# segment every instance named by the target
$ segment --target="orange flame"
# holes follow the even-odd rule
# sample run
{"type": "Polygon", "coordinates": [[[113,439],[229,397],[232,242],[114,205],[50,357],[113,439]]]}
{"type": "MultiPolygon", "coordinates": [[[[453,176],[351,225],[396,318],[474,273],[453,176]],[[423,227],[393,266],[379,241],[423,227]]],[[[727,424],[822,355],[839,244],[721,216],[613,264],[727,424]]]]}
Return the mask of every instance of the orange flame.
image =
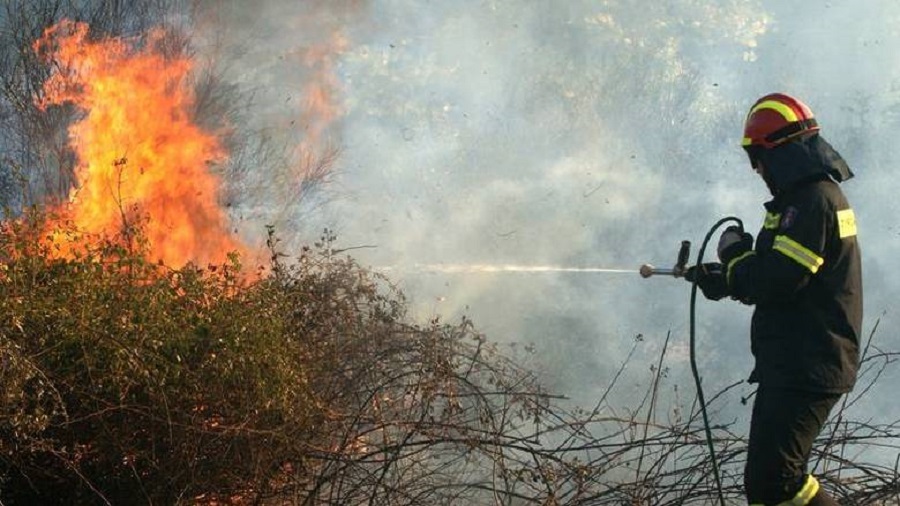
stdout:
{"type": "Polygon", "coordinates": [[[302,148],[306,150],[311,150],[313,146],[320,144],[324,133],[344,112],[338,102],[337,97],[341,89],[341,85],[337,75],[335,59],[346,51],[348,42],[341,32],[334,32],[330,40],[307,48],[303,57],[303,62],[314,74],[306,86],[304,110],[302,112],[302,117],[307,126],[305,134],[307,139],[302,148]]]}
{"type": "MultiPolygon", "coordinates": [[[[151,32],[143,44],[122,39],[91,40],[86,24],[64,21],[46,31],[33,48],[56,68],[45,84],[40,106],[74,104],[84,116],[69,128],[70,144],[78,158],[75,172],[78,184],[62,212],[80,234],[97,237],[118,235],[140,220],[151,258],[177,268],[191,262],[201,266],[224,263],[230,252],[247,253],[247,248],[228,231],[228,219],[217,201],[220,185],[220,179],[209,171],[210,165],[224,161],[227,155],[216,136],[198,127],[193,118],[195,99],[189,78],[193,67],[192,61],[181,55],[165,54],[166,34],[162,29],[151,32]]],[[[64,252],[79,248],[77,244],[56,244],[64,252]]]]}

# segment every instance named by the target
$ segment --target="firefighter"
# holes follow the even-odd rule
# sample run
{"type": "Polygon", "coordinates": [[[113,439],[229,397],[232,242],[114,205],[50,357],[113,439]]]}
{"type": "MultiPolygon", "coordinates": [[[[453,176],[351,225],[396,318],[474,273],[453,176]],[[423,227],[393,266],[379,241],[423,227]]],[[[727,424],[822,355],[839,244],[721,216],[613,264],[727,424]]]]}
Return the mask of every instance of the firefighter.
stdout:
{"type": "Polygon", "coordinates": [[[747,114],[742,144],[754,169],[761,176],[774,198],[765,203],[765,219],[755,239],[735,226],[723,231],[717,250],[720,262],[690,269],[686,277],[696,281],[706,297],[713,300],[729,297],[754,306],[751,328],[751,349],[756,363],[748,381],[758,384],[752,412],[744,482],[749,505],[824,506],[837,504],[806,469],[814,441],[839,397],[853,389],[857,374],[862,313],[861,263],[855,215],[839,185],[854,175],[838,152],[818,134],[820,129],[810,108],[798,99],[781,92],[760,97],[747,114]]]}

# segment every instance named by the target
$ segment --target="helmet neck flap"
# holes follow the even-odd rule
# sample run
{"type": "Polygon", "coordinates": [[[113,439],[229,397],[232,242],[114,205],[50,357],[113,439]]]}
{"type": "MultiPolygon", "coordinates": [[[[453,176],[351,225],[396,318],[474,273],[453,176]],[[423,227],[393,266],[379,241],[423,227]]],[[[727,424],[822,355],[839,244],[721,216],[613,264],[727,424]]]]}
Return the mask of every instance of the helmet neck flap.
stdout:
{"type": "Polygon", "coordinates": [[[763,177],[772,194],[775,195],[809,181],[830,178],[839,183],[847,180],[853,177],[853,173],[843,158],[829,143],[816,133],[811,133],[795,139],[771,149],[754,150],[753,156],[757,157],[764,165],[763,177]]]}

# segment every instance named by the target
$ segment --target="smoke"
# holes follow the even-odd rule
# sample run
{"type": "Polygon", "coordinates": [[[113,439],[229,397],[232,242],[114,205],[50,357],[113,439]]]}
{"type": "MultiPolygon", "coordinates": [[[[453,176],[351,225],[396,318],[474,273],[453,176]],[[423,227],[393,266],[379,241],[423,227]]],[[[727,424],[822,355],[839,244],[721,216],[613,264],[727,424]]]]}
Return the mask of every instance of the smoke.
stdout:
{"type": "Polygon", "coordinates": [[[328,186],[334,168],[330,164],[342,146],[343,86],[337,68],[349,46],[348,27],[358,26],[366,11],[365,2],[354,0],[288,2],[280,0],[264,0],[257,2],[219,2],[203,0],[192,4],[194,10],[188,14],[192,38],[202,60],[208,62],[208,72],[228,94],[225,100],[231,112],[231,122],[223,126],[232,140],[228,180],[231,184],[228,201],[242,235],[252,243],[261,244],[265,238],[265,225],[272,225],[283,238],[299,237],[291,244],[297,244],[310,233],[304,218],[329,199],[328,186]]]}
{"type": "MultiPolygon", "coordinates": [[[[693,3],[662,7],[649,2],[641,8],[570,1],[565,6],[517,2],[471,3],[468,9],[436,8],[414,21],[384,13],[423,10],[416,2],[380,3],[382,29],[345,56],[349,101],[344,158],[354,195],[335,206],[336,230],[347,241],[379,245],[365,256],[373,265],[448,264],[543,264],[637,269],[644,261],[670,267],[682,239],[697,239],[719,215],[736,211],[735,204],[755,205],[751,190],[720,196],[733,182],[723,172],[744,163],[728,119],[734,122],[745,105],[722,92],[737,78],[724,62],[750,67],[758,37],[767,29],[767,17],[746,3],[696,9],[693,3]]],[[[543,276],[402,276],[399,282],[419,301],[421,316],[469,314],[495,339],[533,344],[548,383],[587,404],[603,390],[639,334],[645,336],[646,359],[657,351],[669,328],[684,339],[687,285],[670,280],[550,273],[543,276]]],[[[752,171],[737,175],[737,188],[752,189],[752,171]]]]}
{"type": "MultiPolygon", "coordinates": [[[[689,239],[697,246],[710,225],[724,215],[738,215],[752,231],[761,224],[767,191],[737,146],[746,109],[761,94],[781,90],[802,97],[818,115],[825,137],[845,155],[858,177],[844,186],[859,218],[866,277],[866,331],[882,316],[877,338],[884,348],[898,345],[890,295],[900,276],[891,265],[900,229],[891,166],[896,158],[890,137],[898,120],[898,65],[900,4],[875,0],[864,10],[849,0],[810,5],[756,0],[641,2],[592,1],[538,2],[511,0],[440,2],[401,0],[303,3],[272,0],[245,6],[232,5],[220,16],[221,36],[245,41],[234,75],[258,89],[259,125],[289,125],[285,115],[314,76],[324,85],[333,116],[319,115],[320,124],[299,132],[340,144],[338,190],[321,209],[292,217],[290,232],[305,241],[325,223],[336,231],[343,246],[373,245],[355,252],[363,264],[396,267],[390,274],[411,297],[417,317],[469,315],[493,340],[534,345],[534,359],[549,386],[586,405],[596,401],[640,335],[632,382],[644,380],[668,331],[673,333],[673,382],[686,371],[688,285],[674,280],[572,272],[517,274],[425,273],[407,268],[416,265],[542,265],[636,269],[645,261],[664,268],[674,264],[680,240],[689,239]],[[291,59],[316,47],[330,48],[316,68],[291,59]]],[[[748,341],[750,309],[733,303],[700,303],[699,354],[710,391],[746,377],[751,367],[748,341]]],[[[731,403],[745,416],[736,393],[731,403]]]]}

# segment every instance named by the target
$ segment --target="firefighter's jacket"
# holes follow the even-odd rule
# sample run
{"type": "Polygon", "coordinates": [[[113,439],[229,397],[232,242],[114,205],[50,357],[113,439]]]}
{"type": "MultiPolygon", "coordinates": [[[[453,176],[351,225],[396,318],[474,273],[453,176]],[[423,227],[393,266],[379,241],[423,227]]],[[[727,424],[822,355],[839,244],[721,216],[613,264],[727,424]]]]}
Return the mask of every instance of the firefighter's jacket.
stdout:
{"type": "Polygon", "coordinates": [[[766,181],[775,197],[765,204],[765,220],[756,240],[755,248],[732,259],[726,265],[726,278],[732,296],[748,304],[755,304],[751,330],[751,348],[757,363],[749,381],[767,386],[793,388],[810,391],[840,393],[851,390],[856,380],[862,313],[862,287],[860,254],[855,216],[838,183],[853,176],[842,159],[819,135],[771,150],[764,162],[766,181]]]}

